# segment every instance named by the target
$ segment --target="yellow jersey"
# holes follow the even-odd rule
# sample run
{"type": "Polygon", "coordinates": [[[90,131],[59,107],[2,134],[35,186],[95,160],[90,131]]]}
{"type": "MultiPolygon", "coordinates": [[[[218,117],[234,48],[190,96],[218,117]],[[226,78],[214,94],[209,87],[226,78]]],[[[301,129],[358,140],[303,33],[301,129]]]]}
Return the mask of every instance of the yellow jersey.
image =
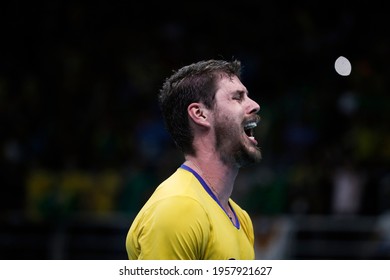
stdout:
{"type": "Polygon", "coordinates": [[[135,218],[128,232],[126,239],[126,248],[129,260],[223,260],[234,259],[251,260],[255,259],[254,246],[254,234],[252,222],[247,212],[240,208],[233,200],[229,198],[229,203],[234,215],[234,221],[230,219],[209,187],[199,174],[189,167],[183,164],[167,179],[159,185],[135,218]]]}

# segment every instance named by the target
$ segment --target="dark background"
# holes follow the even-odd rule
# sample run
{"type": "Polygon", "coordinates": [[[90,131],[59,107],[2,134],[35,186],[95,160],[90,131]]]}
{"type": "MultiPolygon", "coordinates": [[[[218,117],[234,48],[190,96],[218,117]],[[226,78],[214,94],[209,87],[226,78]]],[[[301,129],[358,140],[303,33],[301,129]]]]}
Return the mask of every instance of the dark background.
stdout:
{"type": "Polygon", "coordinates": [[[308,1],[293,4],[280,1],[223,3],[179,2],[174,5],[167,2],[96,1],[86,2],[56,0],[45,3],[15,1],[2,4],[1,14],[0,93],[0,160],[1,196],[0,256],[4,259],[29,259],[126,258],[124,251],[124,238],[133,217],[157,185],[177,168],[183,159],[166,133],[157,104],[156,95],[165,78],[175,69],[198,60],[238,58],[244,64],[243,81],[252,96],[261,105],[262,122],[255,132],[265,157],[260,164],[241,170],[233,196],[253,217],[261,251],[278,242],[272,240],[283,227],[278,224],[289,225],[284,233],[293,240],[283,253],[263,255],[272,258],[385,258],[389,257],[388,232],[382,231],[390,206],[390,137],[389,128],[390,102],[388,82],[389,76],[389,32],[388,15],[382,4],[371,1],[360,6],[308,1]],[[352,65],[351,76],[339,76],[334,68],[334,62],[341,55],[347,57],[352,65]],[[321,237],[304,245],[298,246],[300,240],[314,237],[321,237]],[[357,244],[367,244],[356,252],[351,251],[357,244]],[[298,249],[319,248],[309,254],[298,249]],[[332,243],[336,249],[332,251],[325,241],[332,243]]]}

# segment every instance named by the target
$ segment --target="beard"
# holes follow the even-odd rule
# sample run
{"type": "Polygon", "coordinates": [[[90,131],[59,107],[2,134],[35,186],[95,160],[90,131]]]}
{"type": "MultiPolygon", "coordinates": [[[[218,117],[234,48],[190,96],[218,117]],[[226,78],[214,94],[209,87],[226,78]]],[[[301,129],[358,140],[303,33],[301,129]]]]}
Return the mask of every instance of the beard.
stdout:
{"type": "Polygon", "coordinates": [[[223,162],[228,165],[234,165],[239,168],[251,165],[258,162],[262,159],[262,155],[259,147],[255,146],[247,139],[243,135],[243,126],[236,124],[233,120],[226,116],[224,123],[223,121],[217,121],[215,124],[216,147],[215,147],[219,154],[222,161],[223,162]]]}

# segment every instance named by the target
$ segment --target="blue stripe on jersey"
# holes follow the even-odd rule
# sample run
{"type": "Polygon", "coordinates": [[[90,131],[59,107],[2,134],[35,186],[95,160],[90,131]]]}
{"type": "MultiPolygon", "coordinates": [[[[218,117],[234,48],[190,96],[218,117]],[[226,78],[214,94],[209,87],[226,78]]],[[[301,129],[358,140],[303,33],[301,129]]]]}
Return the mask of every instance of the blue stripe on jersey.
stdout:
{"type": "MultiPolygon", "coordinates": [[[[183,163],[180,167],[192,173],[198,180],[204,188],[209,195],[216,201],[221,208],[226,214],[229,217],[227,213],[223,207],[222,206],[219,200],[215,195],[202,177],[194,170],[188,166],[184,164],[183,163]]],[[[230,207],[232,211],[234,216],[235,222],[233,222],[234,226],[238,229],[240,228],[240,224],[238,219],[234,210],[230,205],[230,203],[229,202],[229,207],[230,207]]]]}

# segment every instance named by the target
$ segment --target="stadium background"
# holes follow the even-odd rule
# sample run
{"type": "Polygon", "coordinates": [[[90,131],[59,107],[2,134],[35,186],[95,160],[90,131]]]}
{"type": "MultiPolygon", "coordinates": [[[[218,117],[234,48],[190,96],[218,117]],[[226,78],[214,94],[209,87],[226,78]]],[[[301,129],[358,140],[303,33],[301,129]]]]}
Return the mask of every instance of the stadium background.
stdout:
{"type": "Polygon", "coordinates": [[[262,123],[256,132],[265,157],[261,164],[241,170],[233,196],[253,217],[256,229],[258,258],[293,259],[364,259],[389,258],[390,162],[389,42],[387,16],[382,6],[371,4],[349,6],[324,4],[308,1],[295,4],[280,1],[224,3],[177,3],[175,7],[167,2],[95,1],[91,3],[55,0],[42,3],[7,2],[1,10],[0,97],[0,169],[1,187],[0,258],[5,259],[125,259],[124,238],[133,217],[158,183],[176,169],[182,160],[164,129],[156,102],[156,95],[163,81],[174,69],[197,60],[211,58],[240,59],[244,66],[243,80],[251,95],[261,106],[262,123]],[[334,71],[334,62],[341,54],[352,62],[352,75],[343,78],[334,71]]]}

